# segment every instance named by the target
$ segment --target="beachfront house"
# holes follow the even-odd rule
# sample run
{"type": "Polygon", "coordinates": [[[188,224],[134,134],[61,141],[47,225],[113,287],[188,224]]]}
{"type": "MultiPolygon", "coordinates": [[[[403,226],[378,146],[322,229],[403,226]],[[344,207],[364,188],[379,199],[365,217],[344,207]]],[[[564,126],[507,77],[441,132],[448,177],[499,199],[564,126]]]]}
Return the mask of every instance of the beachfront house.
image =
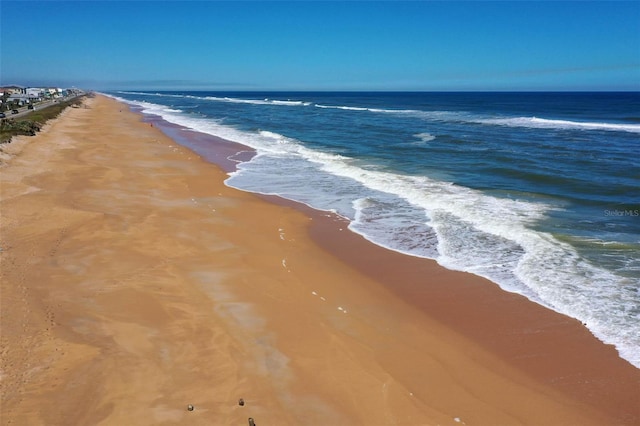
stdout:
{"type": "Polygon", "coordinates": [[[29,99],[28,95],[24,94],[20,93],[22,94],[13,94],[9,96],[8,101],[8,102],[18,106],[22,106],[29,103],[29,99]]]}
{"type": "Polygon", "coordinates": [[[42,100],[44,97],[44,89],[40,88],[27,88],[26,90],[26,94],[29,100],[37,102],[42,100]]]}
{"type": "Polygon", "coordinates": [[[63,90],[60,88],[48,88],[46,89],[45,90],[45,94],[50,98],[58,98],[62,96],[62,94],[63,90]]]}
{"type": "Polygon", "coordinates": [[[0,87],[0,92],[11,95],[14,94],[26,94],[26,88],[24,87],[12,85],[13,86],[5,86],[1,88],[0,87]]]}

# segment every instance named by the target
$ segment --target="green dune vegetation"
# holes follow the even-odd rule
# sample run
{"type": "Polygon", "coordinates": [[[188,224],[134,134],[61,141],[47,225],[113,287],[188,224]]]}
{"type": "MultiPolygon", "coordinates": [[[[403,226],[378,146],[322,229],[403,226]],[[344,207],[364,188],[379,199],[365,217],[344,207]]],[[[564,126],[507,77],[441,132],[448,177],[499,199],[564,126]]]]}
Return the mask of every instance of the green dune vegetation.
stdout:
{"type": "Polygon", "coordinates": [[[68,107],[80,107],[85,96],[90,95],[81,95],[65,101],[58,102],[42,108],[34,110],[19,119],[9,118],[0,119],[0,144],[9,143],[14,136],[23,135],[33,136],[40,131],[42,127],[47,121],[57,117],[60,113],[68,107]]]}

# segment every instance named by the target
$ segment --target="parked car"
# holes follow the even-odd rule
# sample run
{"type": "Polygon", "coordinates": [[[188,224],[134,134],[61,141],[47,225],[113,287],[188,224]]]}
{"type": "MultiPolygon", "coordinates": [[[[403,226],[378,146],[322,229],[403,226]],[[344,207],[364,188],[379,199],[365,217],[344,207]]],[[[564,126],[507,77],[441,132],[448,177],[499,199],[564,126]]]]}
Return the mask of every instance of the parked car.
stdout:
{"type": "Polygon", "coordinates": [[[6,114],[1,112],[0,113],[0,118],[6,118],[6,114]]]}
{"type": "Polygon", "coordinates": [[[33,110],[34,110],[34,105],[28,105],[28,109],[33,110]]]}
{"type": "Polygon", "coordinates": [[[16,109],[13,109],[12,112],[12,114],[17,114],[20,112],[16,109]]]}

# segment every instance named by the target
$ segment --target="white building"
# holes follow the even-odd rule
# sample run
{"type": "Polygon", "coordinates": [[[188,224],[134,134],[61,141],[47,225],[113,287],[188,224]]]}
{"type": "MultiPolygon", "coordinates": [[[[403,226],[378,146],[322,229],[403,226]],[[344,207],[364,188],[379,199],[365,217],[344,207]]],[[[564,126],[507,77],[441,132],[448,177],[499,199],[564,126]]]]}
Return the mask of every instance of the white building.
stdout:
{"type": "Polygon", "coordinates": [[[26,90],[26,94],[29,99],[32,99],[37,101],[40,100],[44,97],[44,89],[40,88],[27,88],[26,90]]]}
{"type": "Polygon", "coordinates": [[[29,103],[29,99],[27,95],[23,94],[13,94],[9,96],[8,101],[9,103],[13,102],[17,102],[19,106],[25,105],[25,104],[29,103]]]}

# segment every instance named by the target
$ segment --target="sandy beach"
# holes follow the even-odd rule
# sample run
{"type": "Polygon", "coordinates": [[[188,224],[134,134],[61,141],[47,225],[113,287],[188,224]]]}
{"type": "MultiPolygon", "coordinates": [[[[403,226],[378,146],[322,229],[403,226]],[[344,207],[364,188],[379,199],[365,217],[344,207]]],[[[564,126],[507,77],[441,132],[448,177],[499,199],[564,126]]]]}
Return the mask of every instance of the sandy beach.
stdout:
{"type": "MultiPolygon", "coordinates": [[[[2,425],[247,425],[250,417],[258,425],[640,425],[640,371],[618,356],[616,349],[597,340],[581,323],[551,311],[476,276],[447,270],[428,260],[409,257],[377,247],[349,231],[339,218],[276,199],[241,192],[224,185],[231,144],[212,149],[208,161],[161,132],[162,123],[144,121],[123,104],[101,95],[86,101],[83,108],[70,108],[36,137],[21,137],[1,148],[0,251],[1,269],[0,354],[1,418],[2,425]]],[[[182,136],[194,144],[207,145],[208,137],[186,133],[182,136]]]]}

